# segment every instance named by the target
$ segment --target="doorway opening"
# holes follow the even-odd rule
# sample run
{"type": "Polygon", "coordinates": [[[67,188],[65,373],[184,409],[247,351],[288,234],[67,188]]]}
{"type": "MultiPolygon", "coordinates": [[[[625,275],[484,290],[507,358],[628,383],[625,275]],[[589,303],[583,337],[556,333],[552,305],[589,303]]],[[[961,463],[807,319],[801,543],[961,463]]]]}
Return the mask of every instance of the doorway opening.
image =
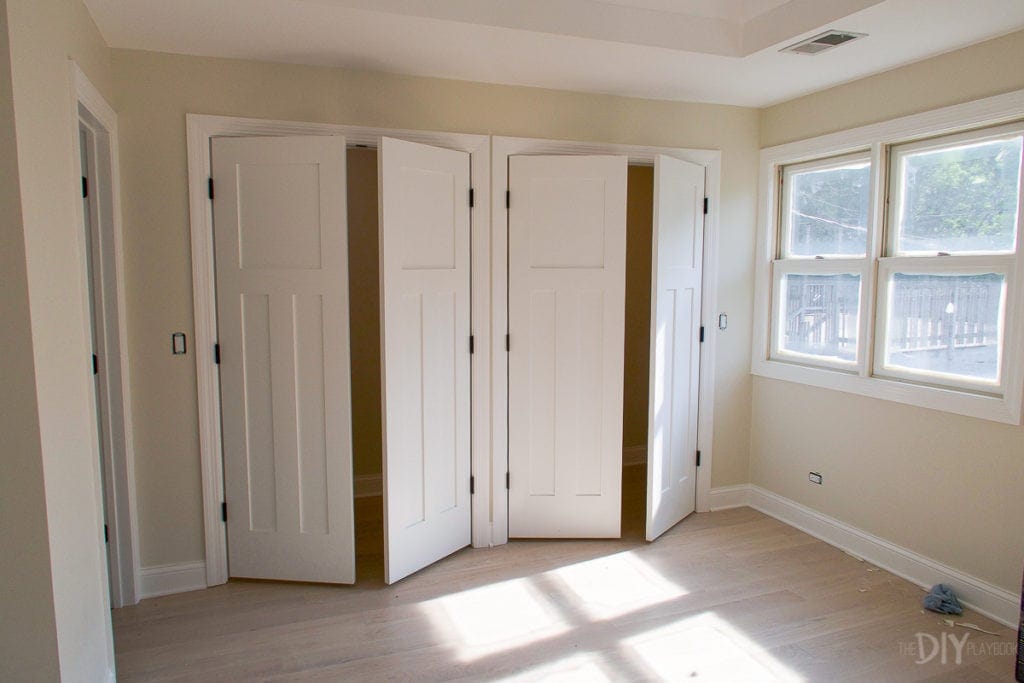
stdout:
{"type": "Polygon", "coordinates": [[[384,579],[390,584],[472,543],[471,404],[471,219],[470,152],[382,136],[374,153],[355,145],[348,183],[349,149],[344,135],[218,136],[211,138],[210,198],[215,228],[217,352],[223,443],[224,502],[222,507],[231,577],[349,584],[355,581],[354,475],[370,478],[382,472],[383,515],[372,500],[360,506],[371,522],[358,525],[370,556],[378,554],[373,540],[383,537],[384,579]],[[348,201],[354,202],[350,241],[348,201]],[[354,319],[350,312],[350,300],[360,304],[354,319]],[[361,430],[353,439],[353,412],[361,430]],[[357,350],[349,352],[354,329],[357,350]],[[352,391],[353,367],[359,377],[352,391]]]}
{"type": "MultiPolygon", "coordinates": [[[[384,476],[386,456],[384,445],[385,404],[382,387],[385,348],[382,342],[382,302],[384,283],[381,272],[382,262],[380,192],[381,148],[370,145],[349,145],[346,155],[347,168],[349,288],[350,300],[350,359],[352,394],[352,420],[355,546],[359,583],[383,584],[387,581],[386,540],[386,502],[384,494],[384,476]]],[[[406,343],[416,343],[412,337],[406,343]]],[[[407,392],[417,387],[406,387],[407,392]]]]}
{"type": "Polygon", "coordinates": [[[654,177],[654,169],[651,165],[629,164],[627,178],[625,320],[624,360],[622,508],[622,538],[643,540],[645,532],[647,489],[647,458],[650,369],[651,296],[654,177]]]}
{"type": "Polygon", "coordinates": [[[699,461],[698,410],[703,331],[701,324],[705,216],[708,212],[706,165],[666,154],[653,153],[653,166],[612,149],[610,154],[508,154],[508,328],[512,340],[508,364],[508,501],[508,535],[514,538],[618,538],[637,526],[639,509],[644,511],[644,539],[652,541],[695,510],[699,461]],[[638,486],[646,479],[646,495],[638,486]]]}
{"type": "MultiPolygon", "coordinates": [[[[398,188],[412,182],[413,192],[379,192],[384,211],[380,230],[385,236],[376,249],[382,252],[380,275],[385,280],[396,262],[401,264],[400,271],[425,271],[443,275],[447,271],[472,279],[472,286],[466,287],[457,309],[463,317],[470,309],[475,320],[486,319],[490,265],[488,236],[490,232],[490,138],[481,135],[395,130],[341,125],[262,120],[188,114],[186,118],[189,143],[189,172],[190,222],[193,275],[193,295],[196,321],[195,338],[197,385],[199,404],[200,449],[203,485],[203,513],[206,555],[205,568],[207,587],[224,583],[229,579],[228,562],[229,546],[239,546],[233,542],[228,544],[228,528],[234,520],[240,523],[246,518],[243,504],[240,515],[231,513],[231,503],[224,498],[229,483],[227,439],[229,435],[222,425],[222,384],[226,365],[240,362],[242,357],[237,347],[234,354],[227,353],[217,310],[225,308],[217,303],[222,295],[222,259],[214,259],[216,235],[226,233],[213,230],[215,212],[231,209],[230,204],[220,204],[218,200],[231,198],[237,185],[230,176],[234,172],[227,167],[216,170],[214,160],[218,155],[215,148],[219,145],[226,150],[233,145],[245,147],[248,143],[237,142],[223,146],[220,140],[254,138],[266,140],[277,138],[282,150],[290,145],[287,138],[308,137],[341,137],[349,151],[367,148],[365,154],[373,154],[379,146],[384,148],[381,173],[384,177],[382,187],[398,188]],[[454,210],[464,201],[469,208],[469,217],[457,210],[461,224],[457,228],[461,242],[468,245],[468,249],[458,248],[456,252],[461,258],[470,257],[456,269],[444,268],[427,260],[440,258],[447,250],[444,246],[450,240],[421,240],[413,244],[394,231],[401,228],[388,220],[388,216],[415,216],[419,224],[429,219],[436,228],[442,218],[436,211],[422,211],[412,204],[427,202],[426,208],[451,205],[454,210]],[[442,163],[445,156],[450,162],[453,154],[458,154],[459,181],[451,186],[452,200],[429,202],[432,194],[442,189],[441,184],[428,182],[439,177],[430,167],[433,162],[442,163]],[[399,244],[402,248],[398,262],[394,255],[387,259],[388,244],[399,244]],[[409,200],[393,211],[388,212],[388,198],[409,200]],[[405,143],[421,147],[422,157],[400,161],[403,156],[418,153],[405,143]],[[388,168],[401,170],[405,178],[388,178],[388,168]],[[467,219],[473,226],[473,240],[469,244],[467,219]],[[395,240],[387,239],[392,232],[395,240]]],[[[454,478],[443,477],[441,481],[456,481],[454,491],[467,506],[471,523],[461,516],[462,504],[454,508],[460,511],[459,523],[465,523],[465,534],[472,536],[468,542],[477,547],[491,545],[492,539],[490,519],[493,511],[490,500],[492,484],[489,442],[492,426],[486,419],[487,403],[477,400],[461,411],[459,416],[472,414],[472,429],[459,429],[458,433],[472,439],[472,450],[467,443],[460,446],[457,452],[469,454],[473,464],[471,473],[468,465],[460,460],[459,476],[454,478]]],[[[463,318],[451,343],[452,352],[458,355],[461,375],[467,377],[475,396],[486,396],[490,394],[491,375],[485,371],[491,364],[492,333],[487,325],[471,330],[463,318]],[[463,353],[473,371],[467,371],[463,353]]],[[[347,490],[341,497],[350,500],[354,492],[357,501],[366,495],[390,489],[379,482],[394,482],[385,475],[379,478],[368,468],[359,467],[357,480],[353,480],[354,453],[349,453],[350,465],[346,468],[347,490]]],[[[393,565],[396,556],[414,550],[423,544],[401,542],[391,533],[388,548],[393,565]]],[[[387,310],[380,313],[380,362],[383,367],[388,356],[387,310]]],[[[375,447],[366,447],[367,442],[358,435],[353,435],[360,453],[357,457],[363,462],[376,460],[375,447]],[[368,452],[372,455],[368,459],[363,455],[368,452]]],[[[381,389],[382,410],[381,433],[385,427],[384,411],[390,404],[385,395],[408,399],[411,393],[385,391],[381,389]]],[[[443,308],[443,292],[430,293],[430,315],[443,308]]],[[[307,208],[314,196],[337,198],[340,192],[326,191],[305,192],[307,208]]],[[[343,525],[350,529],[353,557],[355,549],[354,509],[349,508],[349,520],[343,525]]],[[[361,196],[364,208],[372,219],[374,198],[368,192],[361,196]]],[[[444,326],[435,326],[429,340],[432,348],[438,345],[444,326]]],[[[411,298],[400,294],[389,299],[386,286],[380,293],[381,303],[411,298]]],[[[349,320],[345,327],[345,356],[349,355],[348,346],[351,324],[358,324],[346,313],[349,320]]],[[[344,374],[352,375],[351,360],[347,359],[344,366],[331,360],[337,373],[344,367],[344,374]]],[[[255,187],[248,197],[266,199],[272,193],[255,187]]],[[[368,397],[364,394],[358,397],[363,406],[372,410],[373,394],[368,397]]],[[[380,376],[372,368],[365,372],[361,370],[362,377],[380,381],[380,376]]],[[[279,261],[283,257],[274,248],[260,253],[279,261]]],[[[405,467],[391,468],[406,476],[418,470],[405,467]]],[[[281,245],[282,251],[294,251],[297,246],[286,240],[281,245]]],[[[347,208],[332,211],[331,216],[347,218],[347,208]]],[[[259,161],[262,174],[273,173],[274,169],[259,161]]],[[[288,191],[281,196],[293,204],[296,193],[288,191]]],[[[362,434],[372,438],[377,430],[369,425],[362,434]]],[[[444,420],[427,419],[425,423],[430,425],[445,424],[444,420]]],[[[429,370],[435,373],[444,364],[430,363],[429,370]]],[[[427,412],[436,412],[439,401],[432,401],[427,412]]],[[[260,234],[271,239],[275,231],[269,228],[260,234]]],[[[360,291],[370,284],[364,277],[358,284],[360,291]]],[[[410,500],[412,496],[396,496],[397,501],[410,500]]],[[[315,246],[316,240],[306,240],[305,247],[315,246]]],[[[433,430],[428,436],[435,442],[439,440],[433,430]]],[[[302,215],[306,219],[317,214],[306,211],[302,215]]],[[[339,187],[334,180],[328,180],[328,187],[339,187]]],[[[365,335],[365,328],[359,333],[368,340],[374,334],[365,335]]],[[[349,284],[347,271],[340,281],[349,284]]],[[[340,244],[332,231],[331,243],[340,244]]],[[[392,441],[390,436],[381,440],[381,445],[392,441]]],[[[336,347],[327,342],[323,348],[329,350],[336,347]]],[[[345,409],[345,416],[350,419],[353,411],[345,409]]],[[[231,224],[231,217],[226,215],[221,219],[231,224]]],[[[235,254],[229,244],[225,254],[235,254]]],[[[405,528],[425,526],[434,526],[406,524],[405,528]]],[[[360,266],[373,266],[361,259],[360,266]]],[[[250,219],[262,214],[249,212],[250,219]]],[[[340,327],[332,324],[332,328],[340,334],[340,327]]],[[[350,261],[347,257],[344,265],[346,272],[350,261]]],[[[439,175],[453,175],[447,169],[439,175]]],[[[288,348],[287,340],[278,347],[288,348]]],[[[350,398],[352,392],[344,391],[346,398],[350,398]]],[[[346,161],[342,168],[347,172],[348,165],[346,161]]],[[[367,508],[374,511],[376,502],[367,508]]],[[[289,386],[287,381],[276,386],[289,386]]],[[[437,452],[436,442],[430,446],[437,452]]],[[[238,291],[226,295],[238,296],[238,291]]],[[[401,333],[390,338],[402,338],[401,333]]],[[[264,245],[270,244],[270,240],[263,240],[264,245]]],[[[400,419],[391,423],[403,424],[400,419]]],[[[436,538],[429,545],[433,549],[436,538]]],[[[372,248],[362,253],[373,253],[372,248]]],[[[368,235],[365,228],[361,235],[368,235]]],[[[385,554],[385,566],[389,560],[385,554]]],[[[238,308],[237,303],[229,308],[238,308]]],[[[360,575],[367,573],[361,569],[360,575]]]]}
{"type": "Polygon", "coordinates": [[[350,311],[350,355],[352,398],[352,430],[355,503],[354,514],[356,559],[359,583],[384,584],[384,564],[382,470],[383,455],[382,431],[380,315],[378,151],[366,146],[349,146],[347,153],[348,235],[350,311]]]}
{"type": "Polygon", "coordinates": [[[110,603],[113,608],[134,604],[139,597],[138,566],[130,444],[130,418],[128,412],[123,303],[120,279],[120,249],[116,216],[116,117],[86,82],[76,75],[79,99],[77,107],[77,136],[81,175],[82,226],[91,348],[91,369],[94,381],[94,403],[96,410],[101,498],[110,603]]]}

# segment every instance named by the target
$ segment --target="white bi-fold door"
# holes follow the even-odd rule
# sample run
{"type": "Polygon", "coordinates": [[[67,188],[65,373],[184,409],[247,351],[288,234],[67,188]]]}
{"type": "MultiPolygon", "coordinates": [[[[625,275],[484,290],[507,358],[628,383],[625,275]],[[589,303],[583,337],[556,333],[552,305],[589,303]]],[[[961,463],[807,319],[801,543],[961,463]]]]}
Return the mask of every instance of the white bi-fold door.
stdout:
{"type": "Polygon", "coordinates": [[[212,143],[212,176],[215,190],[214,219],[224,467],[230,576],[345,583],[355,580],[354,553],[347,272],[345,138],[325,137],[215,138],[212,143]]]}
{"type": "Polygon", "coordinates": [[[660,155],[655,160],[651,330],[646,533],[647,541],[655,539],[695,509],[695,494],[701,310],[705,175],[703,166],[660,155]]]}
{"type": "Polygon", "coordinates": [[[513,537],[616,537],[620,536],[627,159],[619,156],[510,156],[509,163],[509,535],[513,537]]]}
{"type": "Polygon", "coordinates": [[[379,151],[382,338],[384,453],[385,579],[389,585],[471,543],[470,438],[470,162],[468,153],[383,137],[379,151]]]}

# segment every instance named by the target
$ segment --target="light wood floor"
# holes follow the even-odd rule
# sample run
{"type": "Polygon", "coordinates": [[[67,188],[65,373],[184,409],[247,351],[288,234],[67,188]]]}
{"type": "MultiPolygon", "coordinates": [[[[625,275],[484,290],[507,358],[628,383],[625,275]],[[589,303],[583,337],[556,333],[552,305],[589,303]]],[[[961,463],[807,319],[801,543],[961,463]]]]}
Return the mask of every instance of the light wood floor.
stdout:
{"type": "Polygon", "coordinates": [[[383,582],[379,497],[357,500],[358,585],[352,587],[236,581],[212,589],[148,600],[113,612],[118,673],[121,680],[362,680],[545,679],[602,680],[1011,681],[1016,634],[979,615],[967,613],[961,619],[998,633],[997,637],[944,626],[939,615],[921,611],[921,589],[749,508],[691,516],[652,545],[643,542],[642,468],[626,468],[623,539],[612,541],[517,541],[496,549],[467,549],[389,588],[383,582]],[[969,632],[960,665],[950,644],[945,665],[940,654],[919,665],[918,633],[927,651],[948,632],[959,642],[969,632]]]}

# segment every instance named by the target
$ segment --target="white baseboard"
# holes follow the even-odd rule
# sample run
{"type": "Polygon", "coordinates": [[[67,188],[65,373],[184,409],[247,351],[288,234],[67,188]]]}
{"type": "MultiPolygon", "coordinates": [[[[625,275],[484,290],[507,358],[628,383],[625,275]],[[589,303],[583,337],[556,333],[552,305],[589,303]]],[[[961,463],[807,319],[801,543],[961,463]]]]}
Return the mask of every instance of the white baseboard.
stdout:
{"type": "Polygon", "coordinates": [[[207,588],[205,562],[199,561],[147,567],[141,568],[140,599],[149,598],[207,588]]]}
{"type": "Polygon", "coordinates": [[[359,475],[355,476],[353,481],[354,487],[354,497],[357,498],[379,496],[383,496],[382,479],[382,474],[370,474],[368,475],[359,475]]]}
{"type": "Polygon", "coordinates": [[[642,445],[640,446],[629,446],[623,448],[623,456],[622,460],[623,466],[641,465],[647,462],[647,447],[642,445]]]}
{"type": "Polygon", "coordinates": [[[750,494],[750,485],[743,485],[729,486],[712,488],[709,494],[709,507],[710,511],[717,511],[740,507],[749,506],[750,494]]]}
{"type": "Polygon", "coordinates": [[[711,489],[711,509],[718,510],[747,505],[840,549],[880,567],[927,590],[936,583],[944,583],[953,588],[966,606],[1011,628],[1018,627],[1020,611],[1020,595],[1006,590],[933,559],[852,526],[755,485],[743,485],[711,489]]]}

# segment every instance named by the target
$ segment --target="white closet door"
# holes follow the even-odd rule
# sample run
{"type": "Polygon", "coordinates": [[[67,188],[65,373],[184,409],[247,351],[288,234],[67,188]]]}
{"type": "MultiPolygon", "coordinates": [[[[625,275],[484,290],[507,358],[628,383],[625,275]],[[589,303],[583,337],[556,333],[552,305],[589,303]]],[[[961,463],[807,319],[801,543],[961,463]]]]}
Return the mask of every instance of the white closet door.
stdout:
{"type": "Polygon", "coordinates": [[[616,537],[620,536],[627,158],[610,156],[512,156],[509,160],[509,341],[509,535],[515,537],[616,537]]]}
{"type": "Polygon", "coordinates": [[[230,576],[352,584],[355,577],[354,550],[347,275],[345,140],[340,137],[216,138],[212,144],[218,324],[230,576]]]}
{"type": "Polygon", "coordinates": [[[695,510],[696,453],[697,437],[703,235],[704,167],[659,154],[655,162],[651,338],[646,539],[653,540],[695,510]]]}
{"type": "Polygon", "coordinates": [[[383,137],[379,153],[382,307],[385,535],[385,578],[389,585],[471,543],[470,466],[470,262],[469,154],[383,137]]]}

